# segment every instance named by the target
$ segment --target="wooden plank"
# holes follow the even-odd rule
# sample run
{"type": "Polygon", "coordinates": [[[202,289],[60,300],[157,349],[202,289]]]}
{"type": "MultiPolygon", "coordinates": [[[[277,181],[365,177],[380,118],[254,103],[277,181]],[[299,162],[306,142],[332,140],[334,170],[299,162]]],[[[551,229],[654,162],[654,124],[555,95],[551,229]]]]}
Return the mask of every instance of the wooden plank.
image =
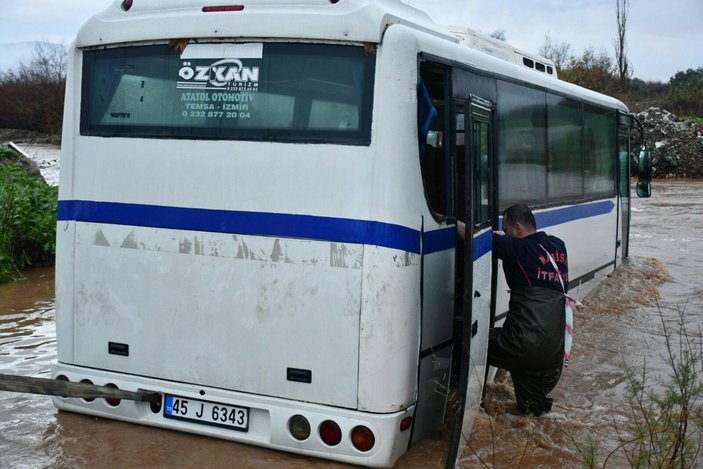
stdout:
{"type": "Polygon", "coordinates": [[[8,142],[7,146],[17,153],[17,155],[30,159],[31,159],[29,155],[23,150],[13,142],[9,141],[11,142],[8,142]]]}
{"type": "Polygon", "coordinates": [[[109,398],[156,403],[161,403],[161,395],[155,392],[142,390],[138,391],[127,391],[109,387],[85,383],[64,381],[53,379],[0,374],[0,391],[5,391],[80,398],[88,399],[97,398],[109,398]]]}

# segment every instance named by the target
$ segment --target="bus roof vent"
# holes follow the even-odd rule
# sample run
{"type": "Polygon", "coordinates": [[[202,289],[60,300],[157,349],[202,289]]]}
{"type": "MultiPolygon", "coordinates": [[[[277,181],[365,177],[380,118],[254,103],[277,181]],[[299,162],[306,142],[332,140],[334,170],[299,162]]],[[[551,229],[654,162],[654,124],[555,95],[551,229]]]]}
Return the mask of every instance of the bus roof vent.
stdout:
{"type": "Polygon", "coordinates": [[[536,71],[557,78],[557,73],[555,64],[549,59],[519,49],[509,44],[469,28],[456,26],[444,26],[449,32],[459,39],[459,43],[467,47],[478,50],[492,56],[536,71]]]}

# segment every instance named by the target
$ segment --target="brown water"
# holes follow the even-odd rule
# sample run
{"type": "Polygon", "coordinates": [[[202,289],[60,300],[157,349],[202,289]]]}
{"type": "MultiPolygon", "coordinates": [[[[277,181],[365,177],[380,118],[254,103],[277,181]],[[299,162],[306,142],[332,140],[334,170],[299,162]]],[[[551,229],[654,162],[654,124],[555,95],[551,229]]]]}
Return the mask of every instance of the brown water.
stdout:
{"type": "MultiPolygon", "coordinates": [[[[576,333],[573,360],[553,394],[555,402],[553,412],[541,418],[519,417],[509,412],[514,402],[509,378],[500,375],[487,389],[485,412],[478,416],[462,459],[462,467],[513,467],[580,468],[582,462],[576,446],[587,449],[589,438],[598,445],[596,453],[601,463],[630,431],[624,364],[640,367],[645,358],[649,372],[667,376],[662,321],[672,327],[684,309],[690,326],[699,335],[698,325],[703,323],[703,289],[698,284],[703,264],[703,182],[669,181],[654,184],[652,199],[634,199],[630,260],[585,299],[575,318],[576,333]]],[[[340,468],[349,466],[198,436],[56,411],[48,397],[0,392],[0,468],[90,468],[99,467],[182,468],[191,467],[284,468],[340,468]]],[[[27,279],[0,287],[0,373],[40,376],[47,375],[55,353],[53,269],[36,269],[27,273],[27,279]]],[[[395,466],[399,468],[443,467],[444,442],[425,441],[415,445],[395,466]]],[[[616,451],[608,461],[608,467],[628,466],[624,455],[616,451]]]]}

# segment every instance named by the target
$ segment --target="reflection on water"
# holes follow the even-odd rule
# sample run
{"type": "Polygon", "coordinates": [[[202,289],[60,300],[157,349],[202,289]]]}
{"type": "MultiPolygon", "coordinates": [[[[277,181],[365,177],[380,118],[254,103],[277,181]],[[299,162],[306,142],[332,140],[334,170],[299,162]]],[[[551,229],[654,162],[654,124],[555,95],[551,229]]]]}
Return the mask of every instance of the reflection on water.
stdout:
{"type": "MultiPolygon", "coordinates": [[[[554,392],[554,412],[536,419],[511,414],[514,401],[509,376],[502,374],[487,388],[485,410],[478,417],[462,458],[462,467],[510,467],[581,468],[581,457],[576,445],[585,451],[593,443],[600,462],[627,437],[631,425],[626,401],[625,364],[640,367],[644,358],[653,374],[668,375],[663,356],[665,351],[659,310],[666,324],[675,325],[680,309],[685,309],[690,325],[703,323],[703,289],[698,285],[703,255],[703,183],[686,181],[655,182],[652,199],[634,199],[630,259],[587,298],[575,317],[574,359],[554,392]]],[[[182,468],[190,467],[295,468],[340,468],[348,466],[209,438],[68,413],[58,413],[47,397],[0,392],[0,468],[80,468],[103,467],[182,468]]],[[[8,285],[0,285],[0,373],[42,376],[55,356],[53,269],[37,269],[28,273],[27,279],[8,285]]],[[[417,444],[395,466],[399,468],[443,467],[446,442],[424,441],[417,444]]],[[[624,455],[616,452],[608,461],[608,467],[628,466],[624,455]]]]}

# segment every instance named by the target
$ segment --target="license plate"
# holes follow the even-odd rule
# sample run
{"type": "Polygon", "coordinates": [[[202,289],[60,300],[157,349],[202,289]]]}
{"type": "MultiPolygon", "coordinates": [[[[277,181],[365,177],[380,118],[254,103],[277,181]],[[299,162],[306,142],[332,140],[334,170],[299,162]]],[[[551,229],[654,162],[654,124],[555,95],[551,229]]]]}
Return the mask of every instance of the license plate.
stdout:
{"type": "Polygon", "coordinates": [[[249,408],[230,405],[171,395],[165,395],[165,404],[163,413],[164,417],[222,427],[240,431],[248,431],[249,415],[249,408]]]}

